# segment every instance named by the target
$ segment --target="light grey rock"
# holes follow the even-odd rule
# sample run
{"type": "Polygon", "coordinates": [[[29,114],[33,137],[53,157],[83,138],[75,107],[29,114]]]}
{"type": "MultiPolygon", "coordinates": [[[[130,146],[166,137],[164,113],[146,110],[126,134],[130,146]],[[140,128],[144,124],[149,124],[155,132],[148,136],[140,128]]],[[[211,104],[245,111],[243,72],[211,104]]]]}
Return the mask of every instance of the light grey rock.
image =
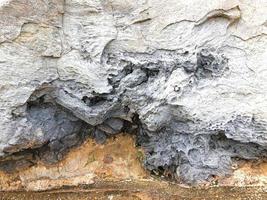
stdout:
{"type": "Polygon", "coordinates": [[[253,1],[247,0],[243,1],[213,0],[215,1],[149,0],[128,1],[122,0],[64,0],[0,0],[0,125],[1,129],[0,142],[1,169],[9,171],[33,165],[38,159],[51,164],[61,159],[70,148],[79,144],[89,135],[95,138],[99,143],[103,143],[108,136],[116,134],[121,131],[136,132],[138,144],[144,148],[146,154],[145,167],[152,171],[170,170],[177,178],[189,183],[205,180],[214,175],[224,176],[231,173],[232,158],[255,159],[267,156],[267,103],[266,99],[267,33],[267,4],[265,0],[253,1]]]}

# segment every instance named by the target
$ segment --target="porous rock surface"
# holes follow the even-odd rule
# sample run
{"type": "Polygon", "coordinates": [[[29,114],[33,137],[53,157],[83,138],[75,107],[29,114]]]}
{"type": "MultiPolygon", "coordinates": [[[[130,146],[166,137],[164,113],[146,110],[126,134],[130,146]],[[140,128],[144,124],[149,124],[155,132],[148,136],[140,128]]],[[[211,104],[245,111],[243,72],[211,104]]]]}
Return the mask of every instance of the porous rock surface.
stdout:
{"type": "Polygon", "coordinates": [[[47,163],[56,163],[73,147],[78,145],[88,137],[94,137],[98,143],[104,143],[107,137],[114,135],[123,131],[136,134],[136,141],[145,151],[144,167],[152,171],[169,171],[174,177],[188,183],[193,183],[206,180],[211,176],[225,176],[231,174],[233,158],[249,159],[261,159],[267,156],[267,79],[267,0],[189,0],[102,0],[0,0],[0,125],[0,169],[11,172],[34,165],[38,160],[47,163]]]}

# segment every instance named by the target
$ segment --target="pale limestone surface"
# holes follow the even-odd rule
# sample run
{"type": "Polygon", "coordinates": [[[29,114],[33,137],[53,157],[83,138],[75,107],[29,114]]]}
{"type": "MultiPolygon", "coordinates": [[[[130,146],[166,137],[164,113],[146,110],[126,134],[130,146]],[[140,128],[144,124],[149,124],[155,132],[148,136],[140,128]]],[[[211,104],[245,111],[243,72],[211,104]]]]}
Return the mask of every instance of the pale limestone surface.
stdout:
{"type": "MultiPolygon", "coordinates": [[[[251,159],[260,157],[267,147],[267,78],[267,0],[139,0],[135,1],[123,0],[11,0],[0,2],[0,125],[1,129],[0,146],[0,155],[4,157],[24,149],[39,148],[43,145],[71,135],[70,133],[52,132],[49,126],[72,130],[82,128],[74,126],[69,128],[61,127],[60,119],[53,116],[41,116],[49,110],[46,106],[40,108],[35,106],[33,110],[27,108],[27,102],[34,102],[44,94],[49,96],[47,101],[63,107],[68,113],[63,113],[65,122],[76,121],[94,126],[99,126],[99,130],[103,131],[100,125],[110,118],[120,118],[132,122],[133,113],[138,114],[143,130],[150,133],[149,145],[141,143],[150,152],[152,146],[154,154],[144,164],[151,170],[160,166],[178,166],[177,175],[189,182],[206,179],[210,174],[221,175],[228,174],[232,157],[251,159]],[[85,98],[93,99],[96,95],[104,99],[94,105],[87,104],[85,98]],[[152,135],[162,138],[161,134],[166,135],[166,143],[154,141],[152,135]],[[223,131],[225,139],[221,142],[209,136],[216,136],[223,131]],[[241,145],[236,149],[229,150],[228,146],[241,145]],[[35,124],[39,116],[43,123],[35,124]],[[130,72],[124,71],[130,65],[130,72]],[[46,128],[41,126],[48,121],[46,128]],[[47,87],[54,88],[51,92],[47,87]],[[124,113],[126,106],[129,111],[124,113]],[[159,155],[167,158],[162,160],[159,155]],[[210,146],[214,141],[215,147],[210,146]],[[176,152],[183,152],[185,156],[176,152]],[[245,151],[252,148],[251,152],[245,151]]],[[[62,151],[73,145],[62,143],[66,146],[62,151]]]]}

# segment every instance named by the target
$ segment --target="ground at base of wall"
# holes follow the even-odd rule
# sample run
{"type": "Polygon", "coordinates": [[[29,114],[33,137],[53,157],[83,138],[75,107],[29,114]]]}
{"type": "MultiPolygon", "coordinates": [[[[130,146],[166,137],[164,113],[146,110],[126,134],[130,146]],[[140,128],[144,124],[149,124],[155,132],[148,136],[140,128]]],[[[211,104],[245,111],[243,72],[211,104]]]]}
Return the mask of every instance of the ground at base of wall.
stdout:
{"type": "Polygon", "coordinates": [[[110,181],[100,182],[99,183],[85,186],[71,187],[63,189],[40,192],[4,192],[0,193],[0,199],[5,200],[27,200],[31,199],[46,200],[82,200],[86,199],[109,200],[166,200],[174,199],[185,200],[193,199],[195,200],[199,199],[212,200],[218,199],[225,200],[243,200],[247,199],[260,200],[267,199],[266,188],[257,186],[251,187],[232,187],[224,186],[220,187],[196,188],[187,188],[165,182],[151,181],[120,181],[118,182],[110,181]]]}

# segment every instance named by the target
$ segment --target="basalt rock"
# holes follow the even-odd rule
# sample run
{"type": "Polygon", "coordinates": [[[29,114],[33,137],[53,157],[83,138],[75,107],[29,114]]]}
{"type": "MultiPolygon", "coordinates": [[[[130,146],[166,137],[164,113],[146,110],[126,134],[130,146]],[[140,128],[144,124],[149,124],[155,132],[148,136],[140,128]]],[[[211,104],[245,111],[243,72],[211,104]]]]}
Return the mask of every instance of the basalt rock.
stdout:
{"type": "Polygon", "coordinates": [[[73,147],[78,146],[89,137],[93,137],[99,143],[103,144],[107,138],[122,132],[136,135],[136,144],[142,147],[145,153],[144,167],[154,173],[164,175],[166,171],[172,178],[189,183],[201,182],[212,176],[226,176],[231,174],[233,159],[237,158],[250,160],[261,159],[267,157],[267,126],[266,75],[267,55],[266,2],[234,1],[174,1],[170,0],[142,1],[117,1],[42,0],[0,0],[0,125],[1,129],[0,142],[0,169],[11,173],[17,170],[34,165],[40,161],[50,164],[60,161],[73,147]]]}

